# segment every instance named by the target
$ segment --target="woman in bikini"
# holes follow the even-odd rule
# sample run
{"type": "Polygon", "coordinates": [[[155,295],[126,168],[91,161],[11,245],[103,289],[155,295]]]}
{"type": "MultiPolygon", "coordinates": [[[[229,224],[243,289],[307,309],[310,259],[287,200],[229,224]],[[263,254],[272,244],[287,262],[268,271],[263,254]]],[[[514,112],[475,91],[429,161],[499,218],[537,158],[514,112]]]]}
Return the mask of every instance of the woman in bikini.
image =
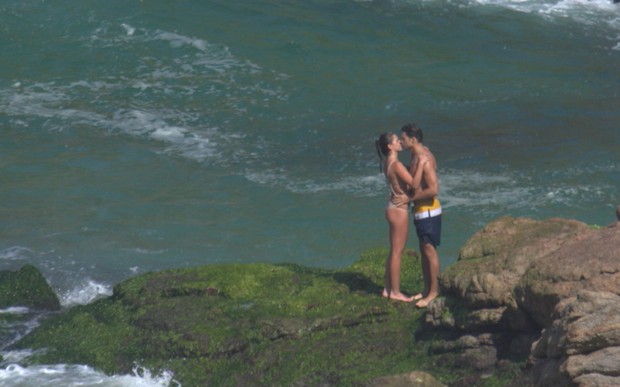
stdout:
{"type": "MultiPolygon", "coordinates": [[[[385,287],[382,293],[382,297],[407,302],[413,301],[413,297],[407,296],[400,291],[400,275],[401,259],[408,237],[408,212],[409,195],[414,188],[420,185],[422,168],[416,168],[416,175],[412,177],[408,170],[398,159],[398,154],[403,148],[398,136],[392,133],[384,133],[376,141],[376,146],[380,161],[380,168],[385,176],[389,194],[385,215],[389,225],[390,251],[386,261],[385,270],[385,287]]],[[[417,163],[424,163],[428,160],[420,158],[417,163]]]]}

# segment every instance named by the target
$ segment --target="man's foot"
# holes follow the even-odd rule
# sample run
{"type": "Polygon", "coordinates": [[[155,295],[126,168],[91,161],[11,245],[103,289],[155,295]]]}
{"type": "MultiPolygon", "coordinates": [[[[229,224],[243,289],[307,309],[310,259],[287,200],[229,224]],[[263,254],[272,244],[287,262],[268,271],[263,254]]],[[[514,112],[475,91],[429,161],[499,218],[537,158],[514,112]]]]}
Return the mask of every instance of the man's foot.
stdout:
{"type": "Polygon", "coordinates": [[[430,295],[426,297],[419,300],[415,305],[415,306],[419,308],[423,308],[427,307],[430,302],[432,302],[436,297],[437,299],[437,295],[430,295]]]}

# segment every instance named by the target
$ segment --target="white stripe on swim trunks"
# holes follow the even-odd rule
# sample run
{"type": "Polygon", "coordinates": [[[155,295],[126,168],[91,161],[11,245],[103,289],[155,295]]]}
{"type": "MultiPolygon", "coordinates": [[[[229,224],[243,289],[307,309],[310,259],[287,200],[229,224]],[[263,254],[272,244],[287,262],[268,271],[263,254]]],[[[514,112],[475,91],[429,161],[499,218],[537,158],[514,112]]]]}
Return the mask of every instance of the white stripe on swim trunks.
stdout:
{"type": "Polygon", "coordinates": [[[414,218],[417,220],[423,219],[436,216],[441,214],[442,212],[441,206],[440,208],[429,210],[414,214],[414,218]]]}

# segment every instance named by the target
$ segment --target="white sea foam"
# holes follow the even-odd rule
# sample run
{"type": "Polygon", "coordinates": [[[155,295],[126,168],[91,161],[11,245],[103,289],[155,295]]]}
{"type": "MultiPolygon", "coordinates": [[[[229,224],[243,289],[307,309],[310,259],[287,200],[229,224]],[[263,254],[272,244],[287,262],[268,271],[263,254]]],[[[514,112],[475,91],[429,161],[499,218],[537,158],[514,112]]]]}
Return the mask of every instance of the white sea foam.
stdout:
{"type": "Polygon", "coordinates": [[[64,292],[58,296],[63,307],[69,307],[77,305],[85,305],[101,297],[112,295],[112,287],[107,284],[97,282],[89,278],[82,280],[82,283],[72,289],[64,292]]]}
{"type": "Polygon", "coordinates": [[[549,19],[563,18],[570,19],[587,26],[598,29],[604,26],[611,29],[611,35],[607,35],[609,39],[615,41],[615,45],[610,46],[611,49],[617,50],[620,45],[620,36],[617,35],[620,30],[620,21],[618,15],[620,12],[620,6],[611,0],[548,0],[544,1],[530,0],[468,0],[469,3],[475,5],[492,5],[509,9],[520,12],[537,15],[549,19]]]}
{"type": "Polygon", "coordinates": [[[0,352],[0,356],[1,354],[3,359],[2,363],[7,364],[18,363],[27,358],[33,355],[38,352],[33,351],[29,349],[24,349],[22,350],[15,350],[3,352],[0,352]]]}
{"type": "Polygon", "coordinates": [[[547,1],[525,0],[473,0],[472,4],[491,5],[495,5],[515,10],[521,12],[532,13],[536,13],[544,15],[569,16],[581,21],[588,22],[588,18],[583,18],[584,15],[593,15],[600,16],[602,12],[608,13],[617,11],[618,7],[614,4],[612,0],[556,0],[547,1]]]}
{"type": "Polygon", "coordinates": [[[150,134],[151,138],[163,141],[171,142],[175,142],[184,141],[185,137],[186,129],[172,126],[162,127],[156,129],[150,134]]]}
{"type": "Polygon", "coordinates": [[[376,175],[365,176],[337,177],[334,181],[322,182],[318,182],[310,180],[292,181],[287,181],[286,188],[290,191],[296,193],[342,192],[345,192],[353,195],[362,197],[367,196],[373,196],[385,189],[385,181],[382,175],[378,174],[376,175]]]}
{"type": "Polygon", "coordinates": [[[201,51],[205,52],[209,46],[207,42],[203,40],[198,38],[194,38],[169,32],[161,31],[157,33],[156,38],[158,38],[170,42],[171,46],[177,48],[185,45],[193,47],[201,51]]]}
{"type": "Polygon", "coordinates": [[[130,25],[123,23],[120,25],[125,29],[127,36],[131,36],[135,34],[136,29],[130,25]]]}
{"type": "Polygon", "coordinates": [[[147,136],[152,139],[167,143],[169,146],[168,150],[201,161],[217,156],[216,148],[218,144],[212,139],[218,134],[216,129],[208,130],[200,132],[186,128],[168,124],[165,118],[158,112],[135,110],[124,110],[117,112],[114,116],[114,123],[117,128],[126,133],[138,136],[147,136]]]}
{"type": "Polygon", "coordinates": [[[14,306],[12,307],[7,308],[3,309],[0,309],[0,314],[25,314],[29,312],[29,308],[20,306],[14,306]]]}
{"type": "Polygon", "coordinates": [[[244,175],[247,180],[258,184],[279,187],[293,193],[303,194],[304,193],[308,194],[324,192],[345,192],[360,197],[374,196],[385,189],[385,181],[381,174],[366,175],[358,176],[334,176],[333,180],[321,181],[309,179],[296,179],[281,169],[276,170],[246,171],[244,175]]]}
{"type": "Polygon", "coordinates": [[[502,174],[485,173],[477,171],[454,171],[447,169],[441,170],[440,181],[441,190],[440,196],[444,208],[457,207],[462,209],[471,208],[479,208],[500,207],[505,209],[520,206],[524,201],[528,201],[532,194],[531,188],[526,186],[520,186],[515,182],[519,179],[513,176],[502,174]]]}
{"type": "MultiPolygon", "coordinates": [[[[203,39],[162,30],[147,30],[123,23],[119,29],[103,24],[95,33],[88,45],[99,49],[109,47],[130,50],[135,46],[138,52],[144,52],[144,58],[136,58],[137,63],[144,62],[142,66],[136,66],[136,73],[119,78],[115,75],[85,80],[72,81],[65,85],[57,82],[28,84],[15,81],[12,88],[0,90],[0,113],[6,113],[10,116],[49,118],[48,125],[62,131],[63,127],[81,125],[105,131],[119,131],[136,136],[141,136],[168,144],[166,151],[201,161],[216,159],[223,152],[216,152],[218,129],[200,124],[209,113],[194,114],[184,110],[184,104],[176,110],[172,107],[166,110],[147,104],[124,103],[117,95],[126,93],[128,85],[139,93],[147,93],[149,100],[158,95],[191,96],[197,92],[206,97],[203,102],[208,105],[222,105],[214,109],[218,111],[225,110],[238,115],[247,114],[247,109],[238,101],[250,98],[256,101],[287,98],[279,87],[270,87],[270,81],[263,76],[264,71],[256,64],[248,60],[235,57],[225,45],[211,43],[203,39]],[[123,106],[110,118],[107,107],[105,113],[97,112],[97,105],[80,103],[87,100],[100,101],[104,105],[108,99],[123,106]],[[162,41],[169,42],[172,61],[154,60],[150,50],[161,50],[157,43],[162,41]],[[235,87],[237,74],[261,77],[247,87],[235,87]],[[190,81],[193,77],[200,77],[198,82],[190,81]],[[133,109],[126,109],[126,105],[133,105],[133,109]]],[[[269,79],[285,80],[284,75],[268,73],[269,79]]]]}
{"type": "Polygon", "coordinates": [[[105,130],[114,129],[130,135],[144,137],[166,143],[169,151],[200,161],[215,157],[220,153],[214,151],[217,144],[213,139],[219,135],[217,128],[195,128],[179,126],[179,122],[191,121],[195,119],[193,115],[176,111],[152,111],[138,109],[126,110],[119,110],[110,118],[93,111],[62,107],[62,104],[74,98],[74,89],[81,88],[87,89],[87,93],[94,92],[112,91],[116,86],[103,82],[86,82],[82,81],[72,83],[66,86],[38,83],[15,91],[11,89],[0,91],[0,112],[4,112],[10,115],[49,118],[54,118],[64,121],[68,121],[71,125],[82,124],[105,130]]]}
{"type": "Polygon", "coordinates": [[[113,375],[109,376],[95,370],[89,366],[81,365],[67,365],[63,364],[53,365],[22,366],[17,364],[10,364],[0,369],[0,384],[4,387],[23,387],[64,386],[68,387],[77,386],[135,387],[156,387],[181,386],[181,384],[175,381],[171,372],[165,371],[158,375],[152,374],[149,370],[142,367],[135,367],[131,375],[113,375]]]}
{"type": "MultiPolygon", "coordinates": [[[[41,318],[45,316],[45,313],[36,312],[24,307],[15,307],[9,308],[20,313],[11,313],[19,316],[11,321],[3,322],[2,327],[4,332],[1,338],[1,342],[2,348],[6,348],[18,341],[39,326],[41,318]]],[[[12,351],[9,357],[3,355],[3,362],[18,362],[25,357],[30,356],[30,351],[12,351]]]]}
{"type": "Polygon", "coordinates": [[[5,249],[0,250],[0,260],[21,260],[28,259],[33,253],[33,251],[25,247],[19,246],[13,246],[5,249]]]}

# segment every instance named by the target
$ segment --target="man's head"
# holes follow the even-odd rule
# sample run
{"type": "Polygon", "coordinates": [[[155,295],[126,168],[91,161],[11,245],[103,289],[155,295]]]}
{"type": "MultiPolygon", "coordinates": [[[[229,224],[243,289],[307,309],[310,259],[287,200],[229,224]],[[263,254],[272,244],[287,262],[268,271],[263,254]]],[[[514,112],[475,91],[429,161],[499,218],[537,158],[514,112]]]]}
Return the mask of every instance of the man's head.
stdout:
{"type": "Polygon", "coordinates": [[[416,141],[422,145],[423,139],[423,134],[421,129],[417,125],[413,123],[405,124],[401,129],[401,139],[403,144],[406,148],[411,149],[414,145],[416,141]]]}

